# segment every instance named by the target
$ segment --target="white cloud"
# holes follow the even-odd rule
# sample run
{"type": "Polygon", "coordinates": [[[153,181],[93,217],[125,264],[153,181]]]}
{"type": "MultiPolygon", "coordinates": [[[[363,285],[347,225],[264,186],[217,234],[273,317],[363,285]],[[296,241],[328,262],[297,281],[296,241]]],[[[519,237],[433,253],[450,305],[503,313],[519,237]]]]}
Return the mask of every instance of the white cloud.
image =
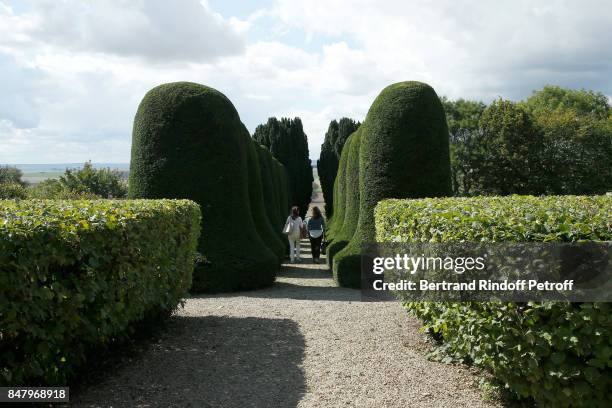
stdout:
{"type": "Polygon", "coordinates": [[[348,38],[370,57],[376,60],[380,69],[373,76],[391,82],[409,79],[420,79],[431,83],[437,90],[455,97],[465,96],[489,99],[501,94],[510,97],[521,97],[535,85],[540,86],[548,82],[558,82],[573,86],[588,86],[611,87],[612,50],[607,43],[612,34],[612,10],[605,0],[583,1],[579,3],[563,1],[551,1],[544,5],[526,0],[496,2],[440,0],[435,2],[425,1],[402,1],[330,0],[323,3],[315,0],[300,1],[278,0],[272,11],[288,26],[297,27],[310,33],[348,38]]]}
{"type": "Polygon", "coordinates": [[[6,5],[1,11],[3,21],[9,20],[19,30],[9,38],[12,43],[30,41],[43,45],[81,52],[89,52],[141,58],[156,62],[179,61],[203,61],[242,52],[244,48],[244,39],[238,32],[245,28],[239,24],[239,20],[228,21],[212,11],[206,2],[195,0],[182,0],[178,2],[170,2],[163,0],[101,0],[93,2],[85,2],[78,0],[43,0],[30,3],[32,8],[26,15],[15,16],[6,5]]]}
{"type": "Polygon", "coordinates": [[[245,18],[219,14],[205,2],[190,0],[170,2],[160,0],[34,1],[25,12],[17,12],[0,3],[0,87],[4,92],[0,104],[0,162],[128,161],[133,116],[144,92],[160,83],[183,80],[202,83],[221,90],[234,102],[243,121],[252,130],[270,116],[300,116],[309,137],[311,157],[315,160],[329,121],[346,116],[362,121],[375,97],[385,85],[402,80],[424,80],[443,95],[489,100],[497,96],[518,99],[549,82],[576,88],[589,88],[612,94],[612,50],[607,43],[612,34],[612,13],[604,0],[583,1],[579,4],[558,0],[543,4],[526,1],[494,2],[335,0],[276,1],[271,8],[257,10],[245,18]]]}

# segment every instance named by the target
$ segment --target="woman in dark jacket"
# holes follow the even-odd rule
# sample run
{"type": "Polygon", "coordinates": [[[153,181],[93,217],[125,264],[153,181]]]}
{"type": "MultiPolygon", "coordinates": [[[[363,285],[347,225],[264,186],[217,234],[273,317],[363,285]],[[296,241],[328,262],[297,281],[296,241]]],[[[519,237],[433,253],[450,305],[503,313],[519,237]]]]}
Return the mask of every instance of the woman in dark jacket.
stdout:
{"type": "Polygon", "coordinates": [[[308,218],[306,225],[310,242],[313,260],[314,263],[319,263],[321,249],[321,245],[323,237],[325,225],[324,219],[319,208],[315,206],[312,209],[312,217],[308,218]]]}

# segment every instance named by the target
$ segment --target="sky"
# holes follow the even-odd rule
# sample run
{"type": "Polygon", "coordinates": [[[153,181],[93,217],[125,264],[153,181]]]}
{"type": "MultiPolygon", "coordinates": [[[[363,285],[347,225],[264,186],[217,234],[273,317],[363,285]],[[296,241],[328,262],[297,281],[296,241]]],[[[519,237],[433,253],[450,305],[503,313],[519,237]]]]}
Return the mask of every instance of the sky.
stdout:
{"type": "Polygon", "coordinates": [[[311,159],[317,159],[329,121],[345,116],[362,121],[377,94],[388,84],[406,80],[418,80],[430,83],[439,94],[454,99],[461,97],[489,102],[498,97],[521,100],[546,84],[592,89],[612,96],[612,6],[607,0],[477,1],[438,0],[434,1],[380,0],[262,0],[240,1],[216,0],[62,0],[14,1],[0,0],[0,163],[129,162],[133,119],[140,100],[149,89],[166,82],[191,81],[214,87],[230,98],[250,132],[271,116],[301,117],[308,138],[311,159]]]}

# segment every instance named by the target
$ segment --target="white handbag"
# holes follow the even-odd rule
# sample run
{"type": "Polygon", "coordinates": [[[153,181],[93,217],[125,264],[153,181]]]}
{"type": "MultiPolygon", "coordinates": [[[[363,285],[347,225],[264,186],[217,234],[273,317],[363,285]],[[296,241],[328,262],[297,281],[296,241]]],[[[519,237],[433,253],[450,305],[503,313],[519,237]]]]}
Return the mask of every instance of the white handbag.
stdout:
{"type": "Polygon", "coordinates": [[[290,234],[290,233],[292,229],[292,223],[289,218],[284,227],[282,232],[287,235],[290,234]]]}

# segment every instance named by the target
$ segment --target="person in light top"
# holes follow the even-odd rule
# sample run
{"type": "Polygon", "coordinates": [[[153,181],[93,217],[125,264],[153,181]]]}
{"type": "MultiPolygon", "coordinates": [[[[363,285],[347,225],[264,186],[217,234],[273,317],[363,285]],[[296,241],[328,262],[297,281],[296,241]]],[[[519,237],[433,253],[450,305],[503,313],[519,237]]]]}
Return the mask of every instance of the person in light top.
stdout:
{"type": "Polygon", "coordinates": [[[301,234],[303,226],[303,221],[299,214],[299,209],[297,206],[293,206],[291,212],[287,219],[283,231],[287,235],[289,243],[290,249],[290,259],[292,263],[297,263],[301,261],[300,256],[300,244],[301,234]]]}

